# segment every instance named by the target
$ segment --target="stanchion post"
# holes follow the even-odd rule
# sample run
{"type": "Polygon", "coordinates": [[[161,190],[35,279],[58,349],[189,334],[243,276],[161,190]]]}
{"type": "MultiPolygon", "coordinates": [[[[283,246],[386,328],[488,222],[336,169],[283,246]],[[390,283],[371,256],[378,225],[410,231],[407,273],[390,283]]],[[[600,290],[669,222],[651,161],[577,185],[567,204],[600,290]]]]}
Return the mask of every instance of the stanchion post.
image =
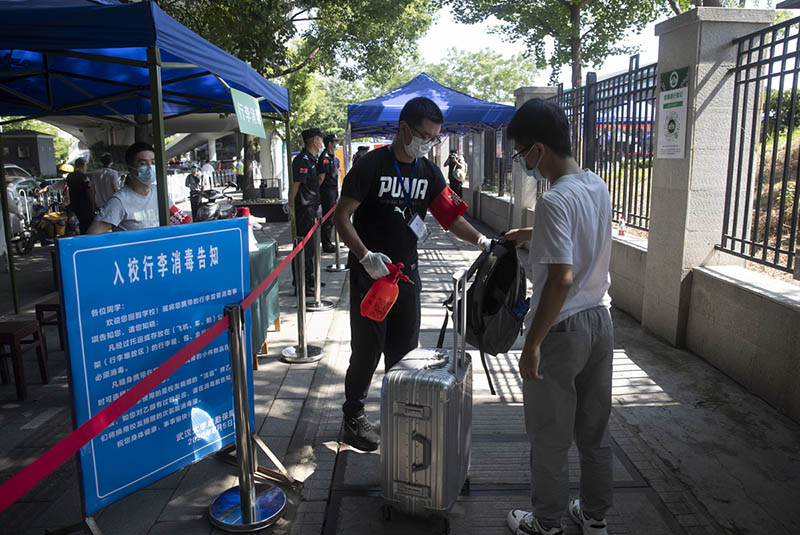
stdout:
{"type": "MultiPolygon", "coordinates": [[[[305,247],[301,247],[300,251],[296,257],[296,271],[297,305],[298,338],[297,357],[305,358],[307,354],[307,345],[305,337],[305,323],[306,309],[305,292],[306,288],[305,283],[305,247]]],[[[302,244],[304,238],[298,237],[297,244],[302,244]]]]}
{"type": "Polygon", "coordinates": [[[255,479],[258,467],[249,416],[249,396],[247,380],[247,346],[245,342],[245,329],[244,310],[241,303],[225,305],[224,311],[229,321],[229,343],[233,392],[238,474],[239,486],[231,488],[219,495],[209,507],[209,519],[213,525],[225,531],[236,532],[253,532],[275,523],[286,504],[286,495],[280,488],[262,483],[257,485],[255,479]]]}
{"type": "Polygon", "coordinates": [[[313,237],[314,244],[315,260],[314,264],[315,274],[315,299],[314,304],[319,306],[321,298],[321,264],[322,246],[321,241],[322,221],[320,217],[317,217],[317,227],[314,233],[314,239],[313,237]]]}
{"type": "Polygon", "coordinates": [[[321,241],[322,221],[322,217],[317,217],[317,227],[314,233],[313,240],[315,255],[315,260],[314,264],[315,272],[315,283],[314,302],[307,304],[307,309],[313,311],[323,311],[332,309],[335,304],[331,301],[321,299],[321,267],[322,245],[321,241]]]}
{"type": "MultiPolygon", "coordinates": [[[[306,303],[305,298],[305,248],[301,247],[295,259],[296,263],[295,270],[295,280],[297,292],[297,313],[298,335],[298,344],[295,346],[289,346],[282,351],[282,358],[285,362],[294,363],[314,362],[322,358],[322,348],[317,346],[308,345],[306,341],[305,330],[306,303]]],[[[302,245],[304,237],[297,236],[296,241],[296,245],[302,245]]]]}
{"type": "Polygon", "coordinates": [[[335,263],[326,267],[327,271],[332,272],[338,272],[347,271],[348,269],[345,265],[341,263],[340,258],[340,244],[338,236],[338,231],[334,224],[334,233],[335,263]]]}
{"type": "Polygon", "coordinates": [[[256,494],[254,476],[256,463],[250,435],[249,402],[246,371],[246,346],[244,342],[244,319],[242,306],[238,303],[225,305],[225,312],[229,320],[229,344],[231,359],[231,367],[234,395],[234,410],[238,456],[238,469],[240,501],[243,523],[248,525],[253,523],[256,517],[255,504],[256,494]]]}

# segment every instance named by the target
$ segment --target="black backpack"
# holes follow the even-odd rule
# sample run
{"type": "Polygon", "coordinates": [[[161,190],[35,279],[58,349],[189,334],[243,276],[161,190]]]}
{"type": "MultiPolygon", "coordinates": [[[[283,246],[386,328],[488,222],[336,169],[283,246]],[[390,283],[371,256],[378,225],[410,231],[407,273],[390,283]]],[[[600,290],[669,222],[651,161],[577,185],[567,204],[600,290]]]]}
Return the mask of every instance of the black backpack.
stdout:
{"type": "MultiPolygon", "coordinates": [[[[467,309],[466,342],[479,350],[492,394],[495,392],[488,370],[485,358],[486,353],[493,355],[506,352],[512,347],[520,333],[524,317],[530,307],[526,298],[526,280],[524,268],[519,260],[515,246],[510,242],[494,242],[490,251],[482,253],[467,271],[466,278],[468,282],[474,275],[475,279],[468,289],[466,303],[467,309]]],[[[448,320],[447,313],[441,330],[437,347],[442,347],[448,320]]],[[[443,304],[452,311],[453,295],[443,304]]],[[[456,310],[455,320],[457,327],[461,315],[456,310]]],[[[463,330],[458,326],[459,331],[464,334],[463,330]]]]}

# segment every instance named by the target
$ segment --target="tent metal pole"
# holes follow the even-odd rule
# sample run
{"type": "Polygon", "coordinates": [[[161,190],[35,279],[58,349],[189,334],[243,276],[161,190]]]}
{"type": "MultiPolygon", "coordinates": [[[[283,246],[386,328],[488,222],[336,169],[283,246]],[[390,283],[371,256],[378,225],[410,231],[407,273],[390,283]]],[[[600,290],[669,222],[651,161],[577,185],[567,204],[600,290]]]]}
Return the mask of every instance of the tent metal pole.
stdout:
{"type": "Polygon", "coordinates": [[[53,100],[52,81],[52,77],[49,66],[49,58],[47,54],[43,54],[43,66],[45,74],[47,99],[48,106],[51,110],[54,104],[53,100]]]}
{"type": "MultiPolygon", "coordinates": [[[[296,218],[293,195],[293,186],[292,165],[290,139],[290,113],[286,111],[285,118],[285,137],[287,164],[288,181],[287,194],[291,228],[292,243],[294,244],[297,237],[296,218]]],[[[304,300],[304,295],[300,297],[304,300]]]]}
{"type": "Polygon", "coordinates": [[[161,77],[161,61],[159,49],[155,47],[147,47],[147,60],[149,72],[153,143],[155,151],[155,157],[157,181],[156,185],[158,197],[159,218],[160,226],[167,226],[169,217],[168,185],[166,175],[166,162],[164,138],[164,122],[161,77]]]}
{"type": "Polygon", "coordinates": [[[345,131],[343,146],[343,153],[345,174],[350,171],[351,163],[351,144],[352,146],[351,137],[351,125],[348,121],[345,131]]]}
{"type": "Polygon", "coordinates": [[[136,67],[145,68],[148,66],[147,62],[114,57],[97,54],[59,50],[43,50],[45,49],[33,51],[41,54],[45,54],[97,61],[105,62],[136,67]]]}
{"type": "Polygon", "coordinates": [[[2,126],[0,126],[0,206],[2,206],[2,213],[7,253],[10,281],[15,314],[20,314],[20,304],[15,271],[14,257],[12,251],[12,246],[8,199],[5,168],[4,167],[2,126]]]}

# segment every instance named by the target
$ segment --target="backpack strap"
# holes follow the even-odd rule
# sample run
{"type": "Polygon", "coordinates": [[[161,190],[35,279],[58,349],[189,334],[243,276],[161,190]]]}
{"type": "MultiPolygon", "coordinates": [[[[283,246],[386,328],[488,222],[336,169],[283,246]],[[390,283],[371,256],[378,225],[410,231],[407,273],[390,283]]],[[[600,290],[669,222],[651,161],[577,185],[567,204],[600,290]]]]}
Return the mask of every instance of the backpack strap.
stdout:
{"type": "Polygon", "coordinates": [[[485,374],[489,385],[490,391],[492,395],[497,395],[492,382],[484,352],[480,349],[480,355],[485,374]]]}

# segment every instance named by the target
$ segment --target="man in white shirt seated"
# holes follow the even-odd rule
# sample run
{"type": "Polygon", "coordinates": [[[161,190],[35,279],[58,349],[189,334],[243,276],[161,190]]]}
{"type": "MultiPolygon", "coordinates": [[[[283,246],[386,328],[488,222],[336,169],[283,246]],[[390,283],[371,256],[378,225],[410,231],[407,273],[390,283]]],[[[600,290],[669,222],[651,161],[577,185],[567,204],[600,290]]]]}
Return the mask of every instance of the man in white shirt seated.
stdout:
{"type": "Polygon", "coordinates": [[[141,142],[136,142],[126,150],[126,163],[129,173],[124,186],[113,194],[89,227],[87,234],[99,234],[109,232],[113,230],[137,230],[159,226],[158,201],[156,187],[155,153],[151,145],[141,142]]]}

